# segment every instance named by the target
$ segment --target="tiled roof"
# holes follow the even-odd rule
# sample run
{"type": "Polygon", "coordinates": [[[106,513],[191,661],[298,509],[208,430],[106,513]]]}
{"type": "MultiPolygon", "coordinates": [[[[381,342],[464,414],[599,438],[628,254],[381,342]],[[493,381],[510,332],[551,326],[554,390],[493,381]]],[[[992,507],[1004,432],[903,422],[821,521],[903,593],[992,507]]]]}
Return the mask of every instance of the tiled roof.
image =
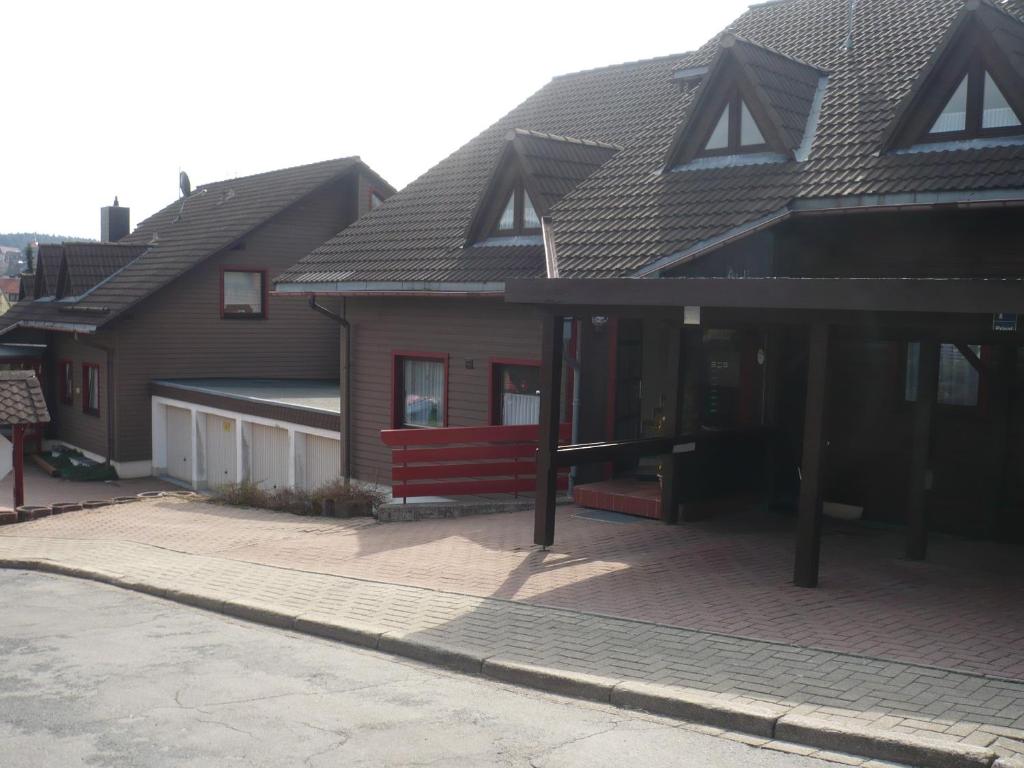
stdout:
{"type": "Polygon", "coordinates": [[[512,135],[512,143],[530,183],[530,187],[535,193],[533,201],[539,214],[546,215],[559,201],[622,148],[613,145],[597,142],[586,141],[521,129],[517,129],[512,135]]]}
{"type": "MultiPolygon", "coordinates": [[[[18,323],[92,324],[102,325],[169,283],[197,264],[242,238],[258,226],[317,189],[357,169],[369,170],[357,157],[349,157],[197,186],[189,197],[177,201],[145,220],[129,235],[118,242],[115,248],[136,252],[136,257],[120,265],[113,279],[93,284],[82,298],[73,302],[19,302],[0,320],[0,333],[9,330],[18,323]]],[[[54,295],[61,248],[70,247],[77,253],[85,253],[84,246],[69,244],[65,246],[40,246],[40,268],[46,270],[46,295],[54,295]],[[50,271],[54,272],[54,283],[50,282],[50,271]]],[[[90,256],[82,257],[81,284],[114,265],[114,249],[107,249],[104,243],[90,256]]]]}
{"type": "Polygon", "coordinates": [[[117,272],[145,251],[147,246],[121,243],[70,243],[63,243],[63,258],[57,290],[59,297],[73,297],[80,296],[117,272]]]}
{"type": "MultiPolygon", "coordinates": [[[[1010,146],[884,155],[880,146],[899,106],[964,8],[964,0],[860,0],[856,5],[852,48],[846,48],[848,0],[788,0],[753,6],[728,28],[728,33],[751,44],[749,65],[759,71],[766,99],[771,99],[792,142],[800,134],[800,117],[807,108],[810,78],[790,100],[769,91],[802,80],[811,67],[829,74],[808,161],[662,173],[671,143],[690,112],[700,83],[682,84],[672,76],[677,69],[710,66],[720,49],[720,35],[695,52],[563,76],[556,79],[373,212],[317,250],[280,280],[314,283],[313,275],[346,275],[345,279],[444,279],[509,133],[518,128],[609,143],[624,147],[559,202],[550,212],[562,277],[608,277],[630,275],[733,230],[765,219],[797,200],[849,196],[1024,188],[1024,146],[1010,146]]],[[[987,3],[982,10],[1014,51],[1022,51],[1024,0],[987,3]]]]}
{"type": "Polygon", "coordinates": [[[33,284],[36,297],[54,295],[57,287],[60,265],[63,255],[63,248],[61,244],[40,244],[36,256],[36,278],[33,284]]]}
{"type": "Polygon", "coordinates": [[[0,424],[29,424],[50,422],[50,416],[37,378],[33,371],[0,371],[0,424]]]}

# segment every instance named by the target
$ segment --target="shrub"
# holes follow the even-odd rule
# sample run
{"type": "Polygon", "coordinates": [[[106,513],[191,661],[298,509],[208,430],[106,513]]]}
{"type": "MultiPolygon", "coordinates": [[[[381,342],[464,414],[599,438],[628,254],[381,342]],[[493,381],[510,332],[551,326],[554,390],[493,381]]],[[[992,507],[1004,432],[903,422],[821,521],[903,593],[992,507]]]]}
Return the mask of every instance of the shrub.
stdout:
{"type": "Polygon", "coordinates": [[[231,506],[260,508],[300,515],[321,515],[326,501],[332,500],[339,516],[350,516],[343,510],[364,509],[370,514],[385,501],[384,495],[377,491],[356,485],[346,484],[340,481],[310,491],[293,489],[264,490],[254,483],[248,482],[223,486],[216,489],[211,496],[214,502],[231,506]]]}

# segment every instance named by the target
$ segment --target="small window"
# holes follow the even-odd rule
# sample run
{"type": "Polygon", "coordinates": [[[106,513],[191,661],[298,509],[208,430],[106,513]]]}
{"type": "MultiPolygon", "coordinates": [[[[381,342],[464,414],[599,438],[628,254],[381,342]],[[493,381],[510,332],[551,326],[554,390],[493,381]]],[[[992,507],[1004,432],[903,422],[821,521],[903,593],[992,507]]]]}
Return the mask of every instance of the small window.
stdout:
{"type": "Polygon", "coordinates": [[[739,154],[747,152],[766,150],[767,142],[762,131],[748,105],[737,92],[724,106],[721,114],[704,146],[702,154],[706,156],[739,154]]]}
{"type": "Polygon", "coordinates": [[[492,234],[499,236],[510,236],[539,233],[541,229],[541,222],[540,217],[530,195],[520,183],[507,196],[492,234]]]}
{"type": "Polygon", "coordinates": [[[58,367],[60,379],[59,384],[60,402],[67,405],[72,405],[74,400],[74,364],[70,361],[64,360],[60,362],[58,367]]]}
{"type": "Polygon", "coordinates": [[[495,401],[492,405],[495,423],[502,425],[529,425],[539,423],[540,397],[540,367],[535,364],[495,362],[492,367],[493,385],[495,401]]]}
{"type": "Polygon", "coordinates": [[[98,416],[100,413],[100,370],[98,365],[86,363],[82,368],[83,404],[83,412],[87,414],[98,416]]]}
{"type": "MultiPolygon", "coordinates": [[[[968,407],[978,406],[981,381],[979,372],[954,344],[941,344],[940,350],[938,392],[936,402],[941,405],[968,407]]],[[[908,343],[905,388],[905,399],[909,402],[916,402],[919,384],[920,343],[908,343]]],[[[981,346],[971,344],[970,349],[976,356],[981,357],[982,353],[981,346]]]]}
{"type": "Polygon", "coordinates": [[[962,79],[934,122],[928,134],[928,139],[935,141],[967,139],[1007,135],[1021,132],[1023,125],[1020,117],[1007,99],[1004,91],[980,61],[976,60],[962,79]]]}
{"type": "Polygon", "coordinates": [[[395,371],[397,379],[396,427],[412,427],[433,428],[446,426],[446,371],[447,365],[445,359],[409,357],[396,357],[395,371]]]}
{"type": "Polygon", "coordinates": [[[375,190],[370,190],[369,205],[370,210],[374,210],[381,206],[385,202],[383,197],[375,190]]]}
{"type": "Polygon", "coordinates": [[[222,274],[222,315],[226,318],[260,318],[265,317],[265,272],[259,271],[225,270],[222,274]]]}

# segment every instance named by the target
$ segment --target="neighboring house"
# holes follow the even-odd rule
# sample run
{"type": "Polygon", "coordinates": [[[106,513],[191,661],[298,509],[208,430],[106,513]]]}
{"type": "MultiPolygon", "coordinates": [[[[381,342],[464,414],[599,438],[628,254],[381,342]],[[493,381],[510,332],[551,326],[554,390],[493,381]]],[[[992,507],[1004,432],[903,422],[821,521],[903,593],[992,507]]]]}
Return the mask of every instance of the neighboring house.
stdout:
{"type": "Polygon", "coordinates": [[[7,275],[16,275],[25,267],[25,260],[24,253],[20,249],[7,246],[0,246],[0,273],[7,275]]]}
{"type": "MultiPolygon", "coordinates": [[[[543,349],[557,367],[565,343],[582,369],[571,407],[572,375],[562,375],[561,405],[541,427],[542,503],[549,499],[553,423],[573,420],[577,442],[654,439],[663,435],[729,433],[738,441],[722,453],[698,451],[706,462],[691,480],[709,491],[760,488],[771,475],[775,501],[801,500],[802,521],[815,519],[815,495],[880,523],[909,523],[917,554],[924,525],[967,534],[1024,536],[1024,409],[1015,406],[1022,382],[1021,333],[1014,312],[1024,310],[1024,124],[1024,1],[959,0],[792,0],[755,5],[699,51],[559,77],[378,209],[308,255],[276,280],[277,293],[344,298],[350,356],[341,362],[351,397],[345,463],[352,478],[388,483],[392,458],[379,433],[393,427],[458,427],[536,420],[545,400],[522,401],[550,388],[552,371],[540,368],[543,349]],[[822,333],[831,340],[831,388],[822,396],[822,333]],[[829,461],[823,466],[813,428],[828,423],[829,461]],[[798,483],[803,472],[821,469],[821,481],[798,483]],[[774,435],[766,459],[763,427],[774,435]]],[[[627,455],[582,470],[579,480],[617,479],[587,501],[612,507],[615,493],[630,500],[626,510],[673,520],[680,514],[673,457],[642,464],[627,455]]]]}
{"type": "Polygon", "coordinates": [[[369,210],[373,193],[386,198],[394,190],[357,158],[347,158],[201,185],[129,231],[128,209],[115,205],[101,211],[105,242],[40,245],[37,272],[24,282],[25,297],[1,321],[4,342],[41,341],[47,344],[42,377],[54,419],[49,436],[99,459],[109,458],[122,477],[162,474],[199,486],[246,479],[277,485],[268,468],[281,457],[267,453],[284,438],[285,451],[295,451],[296,433],[304,439],[307,426],[323,437],[323,422],[335,425],[331,434],[337,444],[338,360],[336,323],[301,304],[269,296],[269,278],[369,210]],[[327,397],[311,409],[293,397],[296,386],[304,396],[306,384],[327,397]]]}
{"type": "Polygon", "coordinates": [[[5,297],[9,304],[15,303],[20,299],[21,283],[20,277],[0,277],[0,293],[5,297]]]}

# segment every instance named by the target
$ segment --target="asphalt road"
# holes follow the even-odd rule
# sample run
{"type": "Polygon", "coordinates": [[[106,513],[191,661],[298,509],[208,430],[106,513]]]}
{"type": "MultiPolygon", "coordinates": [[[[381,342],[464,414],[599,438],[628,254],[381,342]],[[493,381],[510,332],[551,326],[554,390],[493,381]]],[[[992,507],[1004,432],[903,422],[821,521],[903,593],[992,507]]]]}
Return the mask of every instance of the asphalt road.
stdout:
{"type": "Polygon", "coordinates": [[[5,768],[223,766],[468,766],[532,766],[536,768],[627,766],[810,768],[835,764],[750,747],[695,732],[673,721],[519,689],[301,635],[250,624],[108,586],[37,573],[0,571],[0,764],[5,768]]]}

